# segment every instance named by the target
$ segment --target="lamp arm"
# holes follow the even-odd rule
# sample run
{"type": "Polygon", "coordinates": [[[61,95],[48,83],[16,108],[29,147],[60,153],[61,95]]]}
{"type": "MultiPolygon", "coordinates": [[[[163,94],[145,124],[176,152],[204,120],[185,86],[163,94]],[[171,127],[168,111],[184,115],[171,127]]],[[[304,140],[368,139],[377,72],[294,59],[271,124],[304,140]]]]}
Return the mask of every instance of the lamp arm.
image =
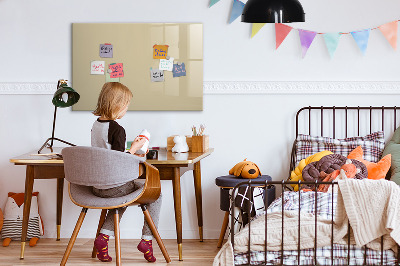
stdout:
{"type": "Polygon", "coordinates": [[[53,147],[53,143],[55,131],[56,117],[57,110],[57,106],[55,106],[53,121],[52,133],[51,140],[50,148],[52,148],[53,147]]]}

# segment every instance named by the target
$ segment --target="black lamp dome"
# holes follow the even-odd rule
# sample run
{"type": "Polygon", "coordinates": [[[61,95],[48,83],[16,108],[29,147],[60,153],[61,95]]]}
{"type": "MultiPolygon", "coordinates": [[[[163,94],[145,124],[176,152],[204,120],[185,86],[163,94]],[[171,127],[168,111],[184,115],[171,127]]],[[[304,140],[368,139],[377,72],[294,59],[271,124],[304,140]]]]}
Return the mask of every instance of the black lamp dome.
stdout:
{"type": "Polygon", "coordinates": [[[301,22],[305,22],[305,14],[303,8],[301,4],[298,0],[249,0],[245,5],[243,10],[242,15],[241,21],[249,23],[280,23],[301,22]]]}

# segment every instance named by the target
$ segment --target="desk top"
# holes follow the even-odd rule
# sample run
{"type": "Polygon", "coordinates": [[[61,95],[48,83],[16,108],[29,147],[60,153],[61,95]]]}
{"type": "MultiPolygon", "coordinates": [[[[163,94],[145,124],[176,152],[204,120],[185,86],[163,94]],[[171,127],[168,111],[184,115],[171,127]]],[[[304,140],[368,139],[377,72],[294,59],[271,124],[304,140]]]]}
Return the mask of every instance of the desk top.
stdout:
{"type": "MultiPolygon", "coordinates": [[[[156,165],[169,165],[192,164],[197,162],[211,154],[215,149],[211,148],[204,152],[199,152],[195,153],[191,152],[185,153],[174,153],[166,150],[166,148],[161,148],[158,155],[158,159],[146,160],[149,164],[156,165]]],[[[44,148],[41,155],[37,154],[37,150],[32,151],[28,153],[9,159],[11,163],[24,165],[31,164],[50,164],[52,165],[63,164],[62,158],[57,155],[61,153],[62,147],[54,147],[52,153],[49,148],[44,148]]]]}

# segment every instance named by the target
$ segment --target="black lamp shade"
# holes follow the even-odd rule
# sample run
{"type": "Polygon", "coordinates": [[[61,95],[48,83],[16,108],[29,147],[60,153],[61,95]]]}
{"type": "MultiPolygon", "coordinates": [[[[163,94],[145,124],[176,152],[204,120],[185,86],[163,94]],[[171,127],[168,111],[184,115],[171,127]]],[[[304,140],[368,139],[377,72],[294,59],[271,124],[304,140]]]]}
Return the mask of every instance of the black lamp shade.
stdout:
{"type": "Polygon", "coordinates": [[[242,14],[242,22],[253,23],[280,23],[301,22],[305,22],[305,14],[303,8],[301,4],[298,0],[249,0],[245,5],[242,14]]]}
{"type": "Polygon", "coordinates": [[[59,88],[54,94],[53,97],[52,102],[54,106],[63,108],[64,107],[68,107],[73,105],[79,101],[80,95],[73,89],[65,84],[61,84],[59,88]],[[67,94],[64,96],[62,95],[67,94]]]}

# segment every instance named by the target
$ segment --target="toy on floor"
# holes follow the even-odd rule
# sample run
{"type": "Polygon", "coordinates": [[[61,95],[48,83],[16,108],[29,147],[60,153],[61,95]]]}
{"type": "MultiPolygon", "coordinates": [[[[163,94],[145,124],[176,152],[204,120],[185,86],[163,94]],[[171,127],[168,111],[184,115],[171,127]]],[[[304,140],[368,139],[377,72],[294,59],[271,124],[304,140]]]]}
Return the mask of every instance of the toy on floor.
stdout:
{"type": "Polygon", "coordinates": [[[250,161],[247,161],[247,157],[244,161],[237,163],[229,172],[230,175],[234,175],[238,177],[240,176],[241,177],[250,179],[257,178],[261,173],[258,166],[254,163],[250,161]]]}
{"type": "MultiPolygon", "coordinates": [[[[3,226],[1,230],[1,234],[3,241],[3,246],[5,247],[9,246],[10,242],[13,240],[21,240],[22,227],[24,202],[24,193],[17,193],[9,192],[6,204],[4,210],[4,215],[3,226]]],[[[40,217],[38,209],[38,196],[39,192],[33,192],[32,195],[31,205],[28,226],[27,239],[30,239],[29,243],[30,247],[35,246],[41,235],[43,235],[43,224],[40,217]]]]}

